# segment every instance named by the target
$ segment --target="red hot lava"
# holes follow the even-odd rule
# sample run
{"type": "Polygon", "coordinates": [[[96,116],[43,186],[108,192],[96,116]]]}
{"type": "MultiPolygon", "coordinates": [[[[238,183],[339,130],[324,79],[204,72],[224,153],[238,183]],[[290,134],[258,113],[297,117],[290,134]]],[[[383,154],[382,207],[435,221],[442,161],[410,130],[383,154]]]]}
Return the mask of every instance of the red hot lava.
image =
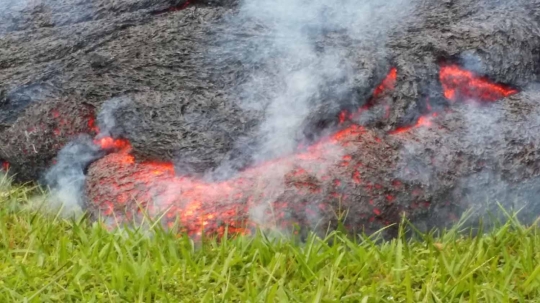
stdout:
{"type": "Polygon", "coordinates": [[[492,102],[517,93],[518,91],[505,85],[500,84],[496,84],[483,77],[480,77],[469,71],[463,69],[456,65],[443,65],[440,69],[440,74],[439,78],[442,85],[445,97],[452,102],[463,99],[473,99],[477,101],[492,102]]]}
{"type": "Polygon", "coordinates": [[[128,140],[122,139],[114,139],[111,137],[101,137],[103,138],[96,139],[94,140],[94,144],[99,145],[101,149],[106,150],[122,150],[128,148],[130,148],[130,144],[128,140]]]}
{"type": "Polygon", "coordinates": [[[430,115],[432,116],[421,116],[414,125],[403,127],[398,128],[393,131],[390,132],[390,134],[398,134],[406,132],[414,128],[421,127],[428,127],[432,126],[432,123],[431,118],[433,117],[437,117],[437,113],[434,113],[430,115]]]}
{"type": "MultiPolygon", "coordinates": [[[[305,152],[278,159],[242,172],[236,178],[220,183],[213,183],[175,175],[174,167],[169,163],[162,164],[150,162],[136,163],[127,148],[122,151],[108,156],[92,165],[87,186],[87,195],[91,202],[90,209],[107,217],[115,217],[122,221],[129,221],[141,216],[141,211],[158,218],[164,212],[164,219],[171,227],[177,222],[189,235],[200,236],[203,232],[222,236],[227,226],[229,233],[249,233],[252,226],[290,229],[294,226],[309,226],[323,217],[329,222],[328,215],[333,207],[341,202],[346,205],[354,203],[355,198],[342,193],[343,189],[350,186],[362,187],[358,192],[373,193],[384,190],[383,186],[362,181],[366,170],[375,165],[373,157],[364,164],[358,160],[365,158],[357,153],[373,153],[377,150],[391,149],[372,133],[357,125],[351,126],[312,146],[305,152]],[[359,144],[366,147],[357,151],[359,144]],[[126,210],[133,211],[126,214],[126,210]]],[[[371,205],[361,206],[363,215],[379,228],[384,226],[376,211],[387,203],[393,203],[398,191],[391,194],[382,195],[371,205]]]]}
{"type": "MultiPolygon", "coordinates": [[[[473,100],[479,102],[493,102],[517,93],[518,91],[505,85],[493,83],[486,78],[480,77],[469,71],[463,69],[456,65],[442,65],[440,69],[439,77],[443,90],[444,96],[451,102],[473,100]]],[[[431,126],[431,119],[439,114],[435,112],[420,117],[414,125],[398,128],[390,133],[397,134],[405,132],[413,128],[423,126],[431,126]]],[[[428,100],[426,108],[431,112],[432,108],[428,100]]]]}
{"type": "MultiPolygon", "coordinates": [[[[186,177],[175,176],[173,163],[142,162],[138,164],[130,153],[129,141],[103,138],[94,141],[103,148],[113,148],[120,151],[103,158],[92,165],[89,171],[87,190],[91,211],[122,222],[127,222],[142,217],[141,211],[153,217],[163,216],[164,221],[171,227],[177,224],[191,236],[199,236],[206,233],[222,236],[227,228],[229,233],[249,233],[253,226],[289,229],[293,226],[313,227],[314,222],[335,222],[336,209],[354,208],[353,228],[360,226],[376,230],[385,225],[397,222],[402,214],[422,209],[426,211],[430,208],[431,202],[422,189],[403,181],[385,178],[395,165],[395,148],[388,143],[393,135],[401,134],[415,127],[429,127],[437,112],[419,118],[415,125],[393,131],[387,140],[382,140],[373,132],[353,124],[312,146],[304,152],[275,160],[242,172],[236,178],[220,183],[213,183],[186,177]],[[346,191],[353,186],[355,191],[346,191]],[[400,201],[408,201],[406,206],[400,201]]],[[[447,97],[453,101],[462,96],[492,101],[516,92],[488,82],[454,66],[442,67],[440,78],[447,97]]],[[[392,69],[387,77],[374,92],[374,99],[394,88],[398,70],[392,69]]],[[[339,117],[340,122],[344,122],[348,114],[341,113],[339,117]]]]}
{"type": "MultiPolygon", "coordinates": [[[[357,198],[344,194],[343,189],[352,186],[359,187],[368,196],[376,195],[368,205],[362,205],[361,218],[369,221],[377,229],[398,219],[399,213],[395,212],[384,219],[380,216],[385,204],[393,204],[402,191],[397,180],[390,185],[392,192],[383,192],[385,187],[378,182],[376,177],[365,175],[376,165],[370,161],[382,162],[390,160],[370,158],[367,154],[386,154],[380,150],[390,150],[389,146],[374,134],[355,123],[308,148],[305,152],[274,160],[241,172],[238,177],[221,183],[213,183],[175,175],[173,164],[149,162],[137,163],[130,153],[129,142],[104,138],[94,141],[102,147],[114,146],[122,151],[108,156],[92,165],[87,186],[88,197],[91,202],[90,209],[105,216],[129,221],[140,216],[143,211],[153,216],[164,213],[164,219],[169,225],[180,224],[189,235],[200,236],[203,232],[222,235],[226,225],[230,233],[248,233],[253,226],[289,229],[294,225],[308,226],[325,216],[328,222],[336,218],[327,218],[335,203],[353,204],[357,198]],[[126,215],[126,209],[133,212],[126,215]],[[257,209],[257,214],[250,213],[257,209]]],[[[392,69],[387,77],[375,91],[378,97],[394,87],[398,70],[392,69]]],[[[419,205],[425,201],[417,201],[419,205]]]]}
{"type": "MultiPolygon", "coordinates": [[[[372,97],[367,101],[365,105],[358,109],[358,111],[356,114],[352,114],[345,110],[344,110],[339,114],[338,119],[339,123],[341,124],[359,114],[368,110],[375,105],[377,100],[379,99],[387,93],[394,90],[396,84],[397,78],[398,73],[397,68],[393,67],[386,76],[381,83],[376,88],[373,92],[372,97]]],[[[389,113],[390,106],[386,106],[387,116],[389,113]]]]}
{"type": "Polygon", "coordinates": [[[390,71],[386,77],[378,87],[374,90],[372,99],[376,99],[380,97],[386,92],[388,92],[394,89],[396,84],[398,72],[396,67],[390,69],[390,71]]]}

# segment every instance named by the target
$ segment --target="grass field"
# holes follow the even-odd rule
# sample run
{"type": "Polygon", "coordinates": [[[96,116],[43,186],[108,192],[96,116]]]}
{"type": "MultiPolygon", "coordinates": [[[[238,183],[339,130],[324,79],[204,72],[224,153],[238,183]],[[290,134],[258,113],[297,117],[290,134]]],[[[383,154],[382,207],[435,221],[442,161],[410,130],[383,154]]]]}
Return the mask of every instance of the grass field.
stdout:
{"type": "Polygon", "coordinates": [[[354,242],[338,232],[331,233],[324,239],[311,236],[304,242],[288,237],[270,239],[261,234],[218,241],[209,239],[197,244],[185,237],[175,235],[156,227],[151,232],[133,229],[109,231],[98,224],[82,219],[64,219],[25,207],[33,193],[29,187],[12,187],[5,180],[0,182],[0,302],[248,302],[540,302],[540,235],[537,228],[525,227],[514,220],[486,234],[472,237],[455,229],[436,237],[429,234],[421,235],[415,240],[407,240],[403,237],[384,242],[366,236],[354,242]]]}

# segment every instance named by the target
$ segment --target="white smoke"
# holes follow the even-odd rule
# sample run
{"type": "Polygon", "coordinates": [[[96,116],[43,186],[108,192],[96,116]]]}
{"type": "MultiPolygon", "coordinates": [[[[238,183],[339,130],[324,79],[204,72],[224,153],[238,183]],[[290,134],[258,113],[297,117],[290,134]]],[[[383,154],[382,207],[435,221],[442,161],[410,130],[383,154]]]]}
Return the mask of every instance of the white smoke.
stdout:
{"type": "MultiPolygon", "coordinates": [[[[54,213],[60,212],[60,214],[67,217],[81,214],[85,208],[85,195],[84,191],[86,179],[86,171],[89,165],[106,154],[99,146],[94,143],[93,138],[87,135],[83,135],[62,148],[57,157],[56,162],[44,175],[43,181],[50,189],[48,196],[45,202],[48,209],[54,213]]],[[[96,137],[97,139],[108,136],[113,136],[117,134],[116,123],[114,117],[114,112],[120,108],[129,104],[131,100],[127,98],[114,98],[104,103],[97,117],[97,122],[100,132],[96,137]]]]}
{"type": "Polygon", "coordinates": [[[84,208],[84,188],[86,179],[85,172],[88,165],[103,155],[99,147],[93,143],[92,139],[88,136],[81,136],[81,137],[67,144],[59,153],[57,159],[57,163],[48,170],[44,176],[45,182],[50,188],[49,196],[47,198],[47,210],[54,212],[60,212],[64,216],[71,216],[81,214],[84,208]]]}
{"type": "Polygon", "coordinates": [[[119,98],[114,98],[107,101],[103,104],[97,117],[97,122],[100,132],[96,138],[100,138],[106,136],[118,137],[123,131],[117,124],[114,115],[116,111],[122,108],[126,107],[130,105],[132,101],[127,97],[117,97],[119,98]]]}
{"type": "MultiPolygon", "coordinates": [[[[264,112],[264,117],[256,133],[257,142],[250,152],[255,164],[294,153],[300,142],[307,141],[303,136],[306,121],[321,104],[333,104],[339,108],[342,103],[355,104],[359,108],[366,100],[350,100],[363,97],[355,91],[373,89],[365,70],[374,69],[373,57],[380,59],[387,57],[384,46],[388,36],[415,8],[414,0],[341,0],[337,1],[315,0],[245,0],[240,3],[237,13],[228,20],[233,35],[223,38],[227,42],[233,41],[230,48],[238,51],[238,60],[246,65],[255,67],[250,72],[248,81],[235,88],[241,97],[241,106],[250,110],[254,109],[264,112]],[[249,38],[237,32],[249,33],[249,38]],[[365,59],[362,54],[372,56],[365,59]],[[245,45],[243,50],[237,45],[245,45]],[[240,41],[248,38],[249,42],[240,41]]],[[[265,215],[273,201],[263,201],[249,211],[253,222],[266,223],[265,215]]],[[[282,174],[264,186],[271,186],[276,197],[286,189],[282,174]]],[[[215,171],[231,176],[231,162],[225,162],[215,171]]],[[[318,224],[317,218],[313,218],[313,224],[318,224]]],[[[339,157],[340,151],[336,149],[335,154],[339,157]]],[[[280,173],[273,171],[268,173],[272,175],[280,173]]]]}
{"type": "MultiPolygon", "coordinates": [[[[254,72],[250,81],[241,87],[247,97],[243,101],[245,107],[265,108],[265,118],[260,127],[258,134],[260,139],[258,149],[254,156],[256,161],[262,161],[294,152],[306,117],[310,114],[320,101],[329,102],[326,98],[337,100],[354,88],[354,84],[356,60],[364,59],[346,54],[349,50],[338,45],[341,38],[328,38],[335,35],[354,42],[353,46],[373,46],[373,52],[384,54],[384,44],[386,36],[398,23],[414,9],[413,0],[391,0],[382,2],[377,0],[348,0],[334,1],[312,0],[246,0],[241,3],[238,16],[232,21],[242,24],[246,20],[251,20],[264,30],[264,38],[254,38],[252,45],[255,51],[251,53],[245,52],[243,61],[257,62],[272,72],[254,72]],[[323,90],[332,87],[333,91],[323,95],[323,90]],[[334,81],[339,81],[339,85],[332,85],[334,81]]],[[[359,107],[364,100],[358,100],[359,107]]]]}

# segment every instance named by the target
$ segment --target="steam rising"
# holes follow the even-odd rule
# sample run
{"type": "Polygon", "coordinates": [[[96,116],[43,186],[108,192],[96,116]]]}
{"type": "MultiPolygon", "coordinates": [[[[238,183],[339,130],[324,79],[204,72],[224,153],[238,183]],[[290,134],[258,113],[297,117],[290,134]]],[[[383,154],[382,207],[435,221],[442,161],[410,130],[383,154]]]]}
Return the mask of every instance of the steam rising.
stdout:
{"type": "Polygon", "coordinates": [[[310,1],[302,0],[246,0],[241,5],[239,14],[231,22],[233,26],[239,26],[247,20],[254,20],[258,27],[265,29],[261,38],[254,37],[253,52],[243,52],[242,62],[255,62],[264,67],[262,71],[253,73],[250,80],[241,87],[244,96],[243,105],[247,107],[265,108],[265,118],[258,131],[259,144],[254,156],[256,163],[294,152],[299,142],[305,139],[302,134],[305,121],[309,114],[322,103],[335,103],[335,107],[340,107],[341,103],[353,104],[359,107],[366,101],[354,93],[367,79],[358,79],[358,64],[340,43],[351,42],[350,48],[369,48],[373,56],[384,56],[384,44],[386,35],[414,8],[411,0],[392,0],[383,2],[375,0],[310,1]]]}
{"type": "MultiPolygon", "coordinates": [[[[242,97],[241,105],[245,108],[262,110],[265,114],[256,134],[256,143],[248,149],[255,164],[294,153],[299,144],[309,140],[306,135],[309,116],[320,107],[323,112],[328,108],[341,108],[347,105],[358,108],[366,102],[367,92],[372,89],[368,81],[375,67],[362,65],[358,60],[358,54],[350,55],[363,49],[365,53],[382,59],[386,56],[384,46],[386,35],[395,28],[402,19],[412,12],[414,6],[411,0],[391,0],[382,2],[377,0],[345,0],[337,1],[315,0],[245,0],[240,4],[239,13],[229,20],[231,29],[240,29],[247,24],[256,24],[257,35],[250,37],[249,49],[241,50],[238,59],[247,65],[262,67],[251,72],[250,80],[236,88],[242,97]]],[[[250,210],[251,220],[266,226],[265,214],[273,201],[262,201],[250,210]]],[[[235,176],[232,167],[242,166],[226,161],[214,173],[219,178],[235,176]]],[[[285,190],[283,176],[279,176],[269,185],[278,197],[285,190]]],[[[310,223],[313,227],[319,222],[315,214],[310,223]]],[[[236,145],[246,145],[245,138],[240,138],[236,145]]],[[[341,151],[335,151],[336,157],[341,155],[341,151]]]]}
{"type": "MultiPolygon", "coordinates": [[[[348,53],[360,48],[383,61],[386,56],[384,47],[386,38],[415,8],[414,0],[391,0],[382,2],[377,0],[306,1],[302,0],[246,0],[241,3],[237,13],[226,21],[232,29],[240,31],[244,23],[255,24],[258,31],[250,40],[250,48],[238,52],[238,60],[248,66],[256,66],[249,75],[249,80],[234,88],[240,93],[243,108],[260,110],[265,113],[256,135],[256,144],[247,151],[256,164],[294,153],[299,143],[308,140],[305,134],[306,121],[315,110],[321,108],[340,108],[346,105],[362,106],[366,100],[359,87],[372,87],[368,82],[370,66],[363,66],[348,53]]],[[[470,195],[455,195],[470,200],[471,204],[480,201],[485,193],[490,196],[495,192],[502,197],[515,198],[517,193],[531,197],[538,190],[525,190],[526,184],[513,188],[499,173],[486,168],[465,176],[449,176],[450,165],[455,165],[454,151],[442,151],[425,163],[419,158],[426,153],[425,140],[405,142],[401,151],[402,170],[394,177],[432,187],[434,193],[443,186],[439,176],[445,174],[451,178],[460,178],[456,191],[475,191],[470,195]],[[405,169],[414,172],[406,175],[405,169]]],[[[67,211],[83,209],[85,171],[89,164],[103,156],[104,152],[87,137],[82,137],[67,145],[60,153],[56,163],[44,177],[46,184],[51,187],[51,201],[60,203],[67,211]]],[[[497,125],[505,114],[500,107],[481,109],[471,106],[470,111],[465,111],[460,118],[464,126],[459,129],[464,137],[451,136],[454,141],[450,146],[480,155],[489,145],[504,146],[507,139],[497,125]]],[[[268,209],[284,191],[284,169],[274,165],[263,185],[270,194],[248,211],[252,221],[266,225],[268,209]]],[[[122,130],[117,128],[113,113],[121,107],[129,104],[129,100],[120,98],[105,103],[97,119],[101,133],[96,138],[120,135],[122,130]]],[[[153,201],[160,210],[167,209],[182,193],[178,191],[177,183],[159,180],[165,187],[163,191],[156,191],[153,201]]],[[[465,67],[479,73],[486,72],[482,58],[473,53],[464,52],[460,58],[465,67]]],[[[217,171],[232,179],[238,165],[226,160],[217,171]]],[[[513,138],[525,146],[535,136],[524,131],[522,138],[513,138]]],[[[329,162],[335,162],[343,156],[340,150],[333,151],[329,162]]],[[[504,158],[491,148],[489,159],[494,161],[504,158]]],[[[537,122],[538,112],[529,114],[527,123],[537,122]]],[[[237,145],[254,144],[246,138],[239,138],[237,145]]],[[[310,217],[312,226],[317,225],[318,219],[316,211],[310,217]]],[[[316,177],[323,177],[326,163],[316,163],[323,168],[316,177]]],[[[205,183],[209,190],[213,186],[205,183]]],[[[539,188],[535,183],[531,188],[539,188]]],[[[424,139],[431,135],[427,132],[424,139]]]]}
{"type": "Polygon", "coordinates": [[[81,137],[65,146],[59,153],[56,164],[47,172],[44,178],[45,183],[51,188],[50,195],[48,198],[49,205],[53,211],[61,210],[64,216],[69,216],[81,213],[84,208],[84,188],[86,179],[85,172],[86,168],[94,161],[100,158],[103,154],[100,148],[93,143],[92,139],[88,136],[81,136],[81,137]]]}
{"type": "MultiPolygon", "coordinates": [[[[80,214],[85,209],[84,192],[86,177],[86,171],[89,165],[93,162],[104,156],[106,153],[99,145],[95,144],[93,138],[87,135],[83,135],[68,144],[59,152],[56,163],[46,173],[42,182],[50,188],[50,193],[48,199],[49,205],[55,213],[59,209],[64,216],[80,214]]],[[[116,135],[120,132],[116,127],[116,123],[114,117],[114,112],[120,108],[129,104],[130,100],[126,98],[115,98],[104,103],[97,118],[97,121],[100,132],[95,139],[116,135]]]]}

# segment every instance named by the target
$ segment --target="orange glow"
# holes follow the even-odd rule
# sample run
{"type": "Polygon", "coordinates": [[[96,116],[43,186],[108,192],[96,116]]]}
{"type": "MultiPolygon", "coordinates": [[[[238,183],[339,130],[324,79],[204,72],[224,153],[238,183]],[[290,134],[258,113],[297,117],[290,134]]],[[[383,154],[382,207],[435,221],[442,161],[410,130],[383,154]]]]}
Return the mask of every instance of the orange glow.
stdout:
{"type": "MultiPolygon", "coordinates": [[[[108,157],[102,170],[123,171],[130,171],[129,181],[116,180],[114,175],[108,179],[99,181],[100,189],[97,196],[92,197],[93,203],[102,203],[97,205],[103,214],[110,215],[121,205],[126,205],[132,201],[141,202],[148,213],[156,215],[166,211],[165,217],[169,228],[176,222],[182,226],[182,230],[195,237],[210,233],[222,236],[227,225],[230,234],[247,234],[255,224],[248,219],[249,210],[262,201],[268,199],[264,184],[253,183],[257,178],[282,167],[294,167],[300,163],[309,170],[300,167],[289,172],[285,177],[285,183],[307,194],[321,194],[320,180],[326,180],[328,176],[319,176],[321,163],[336,161],[336,165],[345,170],[352,164],[356,168],[348,180],[334,179],[331,183],[336,190],[328,193],[328,199],[344,199],[348,198],[338,192],[342,187],[354,184],[362,186],[361,174],[359,169],[362,165],[348,153],[331,161],[336,149],[355,149],[354,143],[366,133],[365,128],[354,123],[307,148],[304,152],[269,161],[241,172],[241,177],[222,182],[213,183],[187,177],[176,176],[172,163],[145,162],[137,163],[131,154],[129,141],[107,137],[94,140],[102,149],[114,149],[118,151],[108,157]],[[219,201],[237,201],[247,199],[245,204],[228,203],[219,201]]],[[[274,221],[285,218],[291,209],[300,208],[301,212],[310,213],[305,204],[289,204],[284,201],[275,201],[267,216],[274,219],[264,224],[278,224],[274,221]]],[[[397,71],[395,67],[374,92],[374,96],[379,96],[395,86],[397,71]]],[[[344,122],[347,118],[347,111],[339,114],[339,121],[344,122]]],[[[326,209],[323,201],[316,208],[326,209]]],[[[90,126],[97,130],[92,119],[90,126]]],[[[378,138],[373,138],[377,143],[382,141],[378,138]]]]}
{"type": "MultiPolygon", "coordinates": [[[[362,179],[363,165],[353,153],[366,144],[385,144],[362,126],[351,124],[344,128],[308,147],[302,152],[269,161],[242,171],[237,177],[223,182],[210,182],[190,177],[176,176],[173,163],[145,162],[138,163],[130,153],[131,147],[127,140],[107,137],[94,140],[101,148],[117,152],[95,163],[97,171],[111,171],[113,175],[99,178],[91,186],[99,186],[99,190],[92,190],[90,200],[104,215],[111,215],[120,211],[132,211],[129,205],[139,205],[150,215],[159,216],[163,214],[168,227],[176,226],[191,236],[199,237],[205,234],[216,234],[222,237],[227,227],[229,234],[249,234],[255,223],[250,220],[249,210],[272,200],[272,209],[261,210],[261,217],[272,218],[263,223],[273,227],[285,227],[299,223],[288,217],[288,213],[302,213],[316,217],[317,213],[313,209],[325,210],[328,206],[326,200],[347,199],[339,189],[348,186],[360,187],[367,193],[385,190],[384,185],[362,179]],[[283,179],[285,189],[283,193],[274,193],[273,189],[269,189],[268,180],[274,181],[272,173],[283,179]],[[326,174],[325,163],[348,174],[348,178],[338,179],[326,174]],[[287,193],[295,194],[291,187],[306,195],[306,201],[288,203],[287,193]],[[310,197],[323,195],[323,199],[313,199],[319,203],[312,207],[310,197]],[[344,153],[336,156],[336,150],[344,153]],[[326,181],[326,188],[320,184],[326,181]],[[366,143],[365,138],[372,140],[366,143]],[[118,176],[113,172],[121,172],[118,176]]],[[[485,101],[493,101],[517,91],[491,83],[455,66],[441,67],[440,79],[448,99],[455,100],[464,96],[485,101]]],[[[387,76],[374,91],[372,98],[361,111],[369,108],[377,98],[395,88],[398,69],[392,68],[387,76]]],[[[416,124],[391,131],[388,135],[398,135],[419,127],[432,127],[432,119],[439,114],[432,112],[419,118],[416,124]]],[[[367,221],[374,222],[381,219],[373,216],[380,216],[382,212],[374,201],[370,199],[367,221]]],[[[389,204],[396,202],[398,195],[383,193],[380,198],[389,204]]],[[[390,187],[402,191],[406,185],[395,179],[390,187]]],[[[339,123],[343,123],[350,117],[350,113],[343,111],[338,116],[339,123]]],[[[429,207],[430,203],[419,200],[411,205],[412,209],[420,206],[429,207]]],[[[424,191],[420,189],[413,189],[410,194],[418,200],[424,191]]],[[[88,126],[97,131],[95,121],[91,119],[88,126]]],[[[130,214],[121,219],[130,220],[137,214],[130,214]]],[[[431,112],[431,105],[427,99],[427,109],[431,112]]]]}
{"type": "Polygon", "coordinates": [[[102,137],[104,138],[96,139],[94,140],[94,144],[98,145],[101,149],[108,150],[112,149],[119,150],[127,148],[131,147],[130,146],[130,144],[128,140],[122,139],[114,139],[111,137],[102,137]]]}
{"type": "Polygon", "coordinates": [[[444,96],[449,100],[453,102],[465,99],[472,99],[484,102],[492,102],[517,93],[517,90],[501,84],[496,84],[483,77],[480,77],[469,71],[463,69],[456,65],[443,65],[440,69],[440,73],[439,77],[443,88],[444,96]]]}
{"type": "Polygon", "coordinates": [[[95,119],[94,117],[89,117],[88,120],[88,126],[90,130],[96,133],[96,134],[100,132],[98,127],[96,126],[95,119]]]}
{"type": "Polygon", "coordinates": [[[393,67],[385,78],[379,86],[374,90],[373,94],[373,98],[378,98],[385,93],[394,89],[395,89],[396,82],[397,78],[397,68],[393,67]]]}
{"type": "MultiPolygon", "coordinates": [[[[421,116],[416,123],[416,124],[409,126],[401,127],[389,133],[392,134],[398,134],[406,132],[414,128],[423,127],[428,127],[432,126],[431,118],[426,116],[421,116]]],[[[434,112],[433,116],[435,117],[436,115],[434,112]]]]}
{"type": "MultiPolygon", "coordinates": [[[[397,78],[398,73],[397,68],[393,67],[389,72],[383,81],[377,86],[372,95],[365,105],[358,109],[354,116],[362,113],[368,110],[375,105],[376,101],[384,95],[395,89],[397,78]]],[[[340,124],[344,123],[345,121],[353,118],[353,115],[346,110],[344,110],[338,115],[338,120],[340,124]]],[[[390,114],[390,107],[387,105],[385,108],[385,118],[388,118],[390,114]]]]}
{"type": "Polygon", "coordinates": [[[343,112],[340,112],[339,117],[338,116],[339,122],[340,124],[345,122],[347,118],[348,114],[349,113],[345,110],[341,111],[343,112]]]}
{"type": "MultiPolygon", "coordinates": [[[[341,148],[363,136],[365,129],[357,125],[351,126],[311,146],[307,151],[270,161],[241,172],[239,177],[223,182],[208,182],[194,178],[175,175],[173,163],[143,162],[137,163],[127,147],[106,157],[105,162],[96,162],[103,167],[99,170],[115,172],[129,172],[127,181],[124,177],[113,175],[97,182],[100,189],[91,199],[104,215],[112,215],[115,209],[123,205],[129,209],[128,203],[141,203],[145,211],[156,216],[164,212],[168,226],[173,226],[172,222],[178,222],[183,231],[194,237],[198,237],[204,234],[215,234],[222,236],[227,225],[229,234],[247,234],[255,225],[248,217],[249,210],[267,198],[268,192],[265,188],[269,185],[256,183],[257,177],[270,174],[273,170],[294,167],[299,163],[303,166],[288,171],[284,181],[287,186],[292,186],[307,195],[321,194],[320,178],[315,177],[320,169],[321,163],[334,162],[338,165],[344,161],[348,161],[353,158],[348,154],[335,158],[333,148],[341,148]],[[240,200],[248,202],[241,204],[233,203],[240,200]]],[[[263,223],[273,226],[275,220],[286,218],[286,213],[295,208],[303,209],[308,207],[304,204],[289,204],[284,201],[272,203],[274,209],[269,209],[268,217],[274,218],[272,222],[263,223]]],[[[350,183],[361,184],[360,173],[358,172],[348,180],[334,180],[331,185],[338,189],[350,183]]],[[[345,199],[341,194],[334,192],[329,194],[330,199],[345,199]]],[[[323,205],[316,205],[323,210],[323,205]]],[[[123,220],[130,220],[127,215],[123,220]]],[[[292,219],[291,224],[296,224],[292,219]]]]}

